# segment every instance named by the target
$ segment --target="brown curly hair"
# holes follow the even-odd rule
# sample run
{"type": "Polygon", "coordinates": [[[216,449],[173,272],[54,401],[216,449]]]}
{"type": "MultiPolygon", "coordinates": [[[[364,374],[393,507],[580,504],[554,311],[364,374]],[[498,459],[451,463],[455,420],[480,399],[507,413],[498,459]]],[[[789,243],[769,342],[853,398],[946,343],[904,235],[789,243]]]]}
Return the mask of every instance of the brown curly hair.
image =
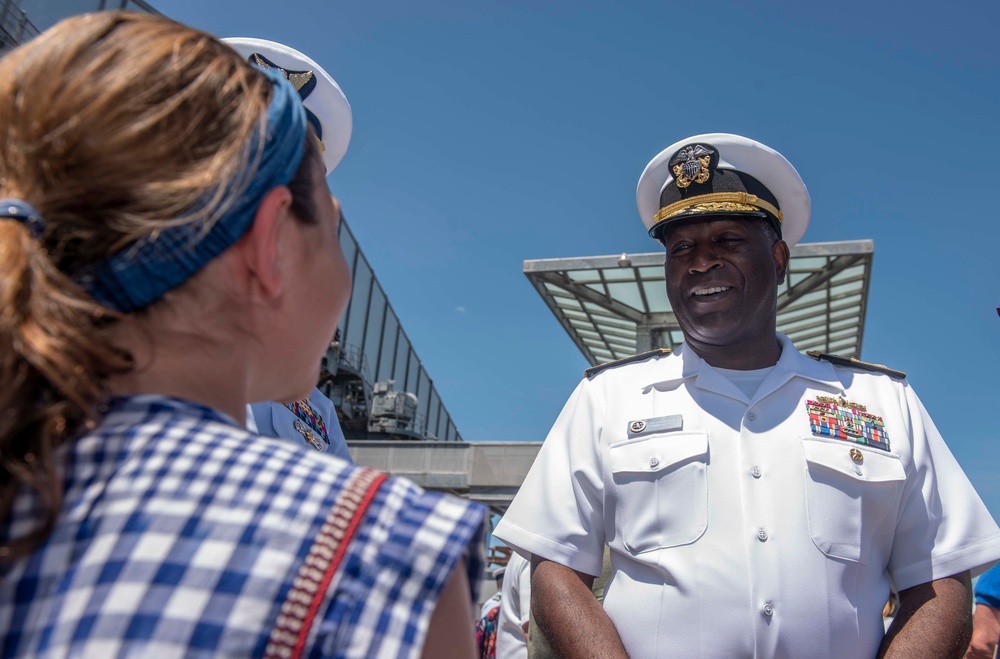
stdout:
{"type": "MultiPolygon", "coordinates": [[[[14,497],[25,487],[36,492],[44,514],[35,530],[0,544],[0,561],[10,561],[33,551],[49,535],[58,517],[62,496],[57,450],[97,423],[109,376],[130,370],[130,356],[112,346],[107,329],[119,317],[90,298],[69,276],[77,269],[108,257],[137,240],[180,222],[210,222],[224,207],[238,183],[253,173],[253,154],[246,152],[256,131],[260,135],[272,92],[268,79],[227,46],[206,34],[158,16],[124,12],[102,12],[67,19],[0,60],[0,197],[22,199],[39,210],[47,229],[38,240],[19,222],[0,219],[0,530],[5,526],[14,497]]],[[[321,165],[311,138],[307,138],[307,152],[292,184],[294,215],[304,222],[315,222],[309,193],[314,168],[321,165]]]]}

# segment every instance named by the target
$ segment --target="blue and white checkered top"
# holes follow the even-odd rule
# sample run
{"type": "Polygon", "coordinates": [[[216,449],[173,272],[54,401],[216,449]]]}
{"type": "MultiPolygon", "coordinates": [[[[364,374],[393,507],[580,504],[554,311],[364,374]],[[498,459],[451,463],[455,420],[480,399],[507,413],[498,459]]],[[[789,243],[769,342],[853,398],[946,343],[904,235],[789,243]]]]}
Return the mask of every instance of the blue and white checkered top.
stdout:
{"type": "MultiPolygon", "coordinates": [[[[112,400],[101,426],[62,449],[65,493],[57,526],[43,546],[31,556],[0,568],[0,651],[3,656],[148,656],[153,657],[258,656],[263,653],[281,605],[315,537],[349,475],[356,469],[341,460],[279,440],[252,435],[218,411],[179,399],[147,395],[112,400]]],[[[437,598],[456,563],[464,558],[474,589],[482,574],[485,510],[475,503],[425,492],[406,480],[391,479],[384,483],[371,503],[321,606],[303,655],[307,656],[410,657],[419,655],[437,598]]],[[[26,491],[15,499],[10,517],[0,532],[4,540],[24,536],[38,521],[38,500],[26,491]]]]}

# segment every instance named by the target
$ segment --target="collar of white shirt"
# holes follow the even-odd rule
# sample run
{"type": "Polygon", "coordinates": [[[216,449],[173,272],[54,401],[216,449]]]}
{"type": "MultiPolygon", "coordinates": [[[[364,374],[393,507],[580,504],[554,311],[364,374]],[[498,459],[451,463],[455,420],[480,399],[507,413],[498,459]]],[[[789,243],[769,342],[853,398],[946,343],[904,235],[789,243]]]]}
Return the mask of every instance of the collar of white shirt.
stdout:
{"type": "MultiPolygon", "coordinates": [[[[669,356],[657,361],[656,368],[651,371],[651,379],[644,384],[644,388],[667,385],[678,380],[692,379],[695,387],[744,402],[752,402],[725,376],[706,362],[684,343],[669,356]]],[[[774,368],[757,390],[753,400],[759,400],[776,390],[793,377],[800,377],[812,380],[834,391],[843,391],[844,387],[831,363],[814,359],[800,353],[785,335],[778,333],[777,337],[782,347],[781,355],[774,368]]]]}

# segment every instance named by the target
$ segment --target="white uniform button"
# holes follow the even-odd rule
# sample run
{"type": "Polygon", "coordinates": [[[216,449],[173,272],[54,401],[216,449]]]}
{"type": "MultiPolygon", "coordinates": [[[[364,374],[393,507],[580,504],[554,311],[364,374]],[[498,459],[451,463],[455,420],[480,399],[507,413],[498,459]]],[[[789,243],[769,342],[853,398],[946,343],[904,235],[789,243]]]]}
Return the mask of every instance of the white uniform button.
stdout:
{"type": "Polygon", "coordinates": [[[768,539],[768,535],[766,531],[763,529],[759,529],[757,533],[757,535],[758,539],[762,542],[766,541],[768,539]]]}
{"type": "Polygon", "coordinates": [[[659,460],[655,457],[654,457],[650,459],[649,464],[650,468],[655,468],[659,465],[659,460]]]}
{"type": "Polygon", "coordinates": [[[773,607],[769,601],[763,605],[762,610],[763,614],[768,617],[772,616],[774,611],[773,607]]]}
{"type": "Polygon", "coordinates": [[[748,420],[753,421],[756,419],[756,413],[752,411],[748,411],[747,416],[748,420]]]}
{"type": "Polygon", "coordinates": [[[854,466],[854,471],[858,476],[862,476],[863,474],[863,469],[859,466],[854,466]]]}
{"type": "Polygon", "coordinates": [[[755,478],[758,479],[762,476],[762,472],[759,468],[759,467],[754,466],[751,471],[751,475],[755,478]]]}

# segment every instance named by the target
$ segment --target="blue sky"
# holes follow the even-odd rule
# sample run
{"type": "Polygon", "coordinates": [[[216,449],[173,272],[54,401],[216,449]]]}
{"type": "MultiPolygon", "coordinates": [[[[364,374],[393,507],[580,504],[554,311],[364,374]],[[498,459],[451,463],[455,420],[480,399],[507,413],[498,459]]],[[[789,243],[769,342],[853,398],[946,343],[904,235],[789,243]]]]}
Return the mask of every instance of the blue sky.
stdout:
{"type": "Polygon", "coordinates": [[[157,0],[157,9],[220,36],[254,36],[288,43],[320,62],[342,85],[355,111],[355,131],[348,155],[328,180],[403,324],[464,437],[471,440],[542,440],[587,364],[520,271],[524,259],[655,251],[635,211],[633,189],[647,160],[676,140],[701,132],[736,132],[780,150],[798,168],[813,197],[813,218],[804,242],[872,238],[876,251],[862,358],[904,370],[996,518],[1000,518],[1000,424],[992,413],[1000,404],[1000,317],[1000,229],[995,194],[1000,186],[1000,47],[993,31],[1000,22],[1000,4],[989,2],[926,3],[850,2],[575,2],[467,1],[263,2],[256,0],[157,0]]]}

